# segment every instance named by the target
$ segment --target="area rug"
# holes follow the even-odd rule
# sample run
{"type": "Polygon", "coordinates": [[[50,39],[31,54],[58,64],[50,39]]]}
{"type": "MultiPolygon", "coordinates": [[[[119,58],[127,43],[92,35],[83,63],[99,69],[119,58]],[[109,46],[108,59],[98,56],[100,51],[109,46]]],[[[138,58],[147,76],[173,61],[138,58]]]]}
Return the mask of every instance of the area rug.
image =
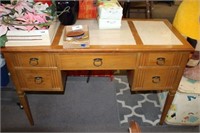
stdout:
{"type": "Polygon", "coordinates": [[[16,104],[17,98],[15,102],[11,95],[16,96],[16,94],[14,95],[14,90],[12,94],[7,91],[3,92],[2,96],[1,113],[2,111],[1,123],[2,131],[13,132],[13,131],[24,132],[24,131],[29,132],[29,131],[34,132],[38,131],[43,132],[119,132],[123,131],[128,130],[128,127],[122,128],[119,123],[118,110],[116,99],[116,91],[114,83],[110,78],[106,77],[92,77],[88,83],[87,81],[87,77],[74,77],[72,76],[67,78],[64,94],[27,94],[27,95],[35,124],[34,126],[30,126],[25,114],[16,104]]]}
{"type": "Polygon", "coordinates": [[[127,78],[126,76],[116,76],[114,79],[116,91],[116,95],[118,106],[120,122],[121,126],[129,126],[130,121],[133,120],[137,122],[140,126],[153,126],[158,125],[160,120],[161,114],[161,106],[159,102],[157,94],[154,92],[148,92],[136,93],[132,94],[128,83],[127,78]]]}
{"type": "Polygon", "coordinates": [[[142,94],[131,94],[130,90],[128,85],[126,76],[115,76],[112,81],[107,77],[91,77],[90,81],[87,84],[87,77],[68,77],[66,84],[65,90],[64,94],[27,94],[29,102],[35,124],[34,126],[30,126],[25,114],[16,104],[18,101],[15,91],[3,91],[1,94],[1,127],[2,131],[12,132],[15,131],[22,132],[26,131],[37,132],[84,132],[128,132],[129,124],[130,120],[135,120],[142,127],[150,125],[154,125],[158,124],[160,116],[160,107],[158,103],[158,99],[156,94],[142,94]]]}

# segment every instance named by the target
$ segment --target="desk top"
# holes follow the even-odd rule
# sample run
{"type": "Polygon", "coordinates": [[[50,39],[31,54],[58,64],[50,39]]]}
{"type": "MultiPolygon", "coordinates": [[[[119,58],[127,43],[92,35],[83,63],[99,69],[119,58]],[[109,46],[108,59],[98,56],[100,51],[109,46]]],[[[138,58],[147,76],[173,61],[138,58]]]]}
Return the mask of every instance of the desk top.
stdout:
{"type": "Polygon", "coordinates": [[[180,33],[172,26],[168,20],[164,19],[126,19],[122,21],[122,25],[120,29],[106,30],[98,29],[97,20],[78,20],[75,24],[85,24],[89,25],[90,39],[90,48],[84,49],[63,49],[61,39],[62,41],[63,28],[65,27],[62,25],[60,25],[57,32],[53,42],[51,46],[27,46],[7,47],[0,49],[4,52],[34,52],[78,52],[122,52],[145,51],[193,51],[193,49],[190,45],[180,33]]]}

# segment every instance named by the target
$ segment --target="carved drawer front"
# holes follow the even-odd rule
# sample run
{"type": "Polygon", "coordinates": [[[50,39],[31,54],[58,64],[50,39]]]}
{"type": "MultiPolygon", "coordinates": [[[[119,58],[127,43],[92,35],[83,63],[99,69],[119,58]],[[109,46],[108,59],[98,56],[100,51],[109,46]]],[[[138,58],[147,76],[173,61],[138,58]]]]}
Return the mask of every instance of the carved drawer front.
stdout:
{"type": "Polygon", "coordinates": [[[61,76],[60,76],[58,71],[56,70],[17,70],[17,76],[19,80],[21,87],[22,90],[33,91],[62,91],[61,82],[62,81],[61,76]]]}
{"type": "Polygon", "coordinates": [[[94,70],[92,69],[110,69],[114,70],[119,69],[133,69],[135,66],[137,58],[137,54],[117,54],[115,53],[114,55],[106,53],[107,54],[97,54],[93,53],[95,54],[60,54],[58,58],[59,60],[60,68],[62,69],[66,69],[70,70],[71,69],[73,70],[77,69],[81,70],[88,69],[94,70]]]}
{"type": "Polygon", "coordinates": [[[134,78],[134,87],[132,87],[132,90],[159,90],[168,89],[172,89],[178,72],[179,71],[175,68],[158,68],[160,69],[152,68],[145,68],[143,69],[138,69],[136,72],[136,76],[134,78]]]}
{"type": "Polygon", "coordinates": [[[148,53],[142,54],[140,62],[141,67],[142,66],[167,66],[178,65],[179,63],[179,59],[181,58],[176,57],[176,53],[171,52],[167,53],[165,53],[167,52],[163,53],[159,52],[161,53],[148,53]]]}
{"type": "Polygon", "coordinates": [[[14,61],[15,62],[13,62],[15,66],[30,67],[50,67],[57,66],[54,64],[56,64],[54,59],[54,55],[41,53],[18,53],[14,55],[13,54],[14,61]]]}

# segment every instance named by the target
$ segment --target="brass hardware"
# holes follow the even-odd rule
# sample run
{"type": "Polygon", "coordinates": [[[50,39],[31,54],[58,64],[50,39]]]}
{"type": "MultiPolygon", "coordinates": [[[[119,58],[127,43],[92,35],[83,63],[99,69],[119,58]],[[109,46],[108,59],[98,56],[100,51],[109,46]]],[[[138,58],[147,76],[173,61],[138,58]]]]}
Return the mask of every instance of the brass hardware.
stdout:
{"type": "Polygon", "coordinates": [[[35,83],[37,84],[41,84],[43,82],[43,78],[41,77],[35,77],[35,83]]]}
{"type": "Polygon", "coordinates": [[[103,62],[101,58],[96,58],[94,59],[93,60],[93,65],[97,67],[102,66],[103,62]]]}
{"type": "Polygon", "coordinates": [[[30,65],[35,66],[39,64],[38,60],[39,62],[39,59],[37,58],[30,58],[29,63],[30,65]]]}
{"type": "Polygon", "coordinates": [[[160,81],[160,76],[155,76],[153,77],[152,78],[152,82],[155,83],[159,83],[160,81]]]}
{"type": "Polygon", "coordinates": [[[165,63],[165,58],[161,57],[160,57],[158,58],[157,59],[157,65],[164,65],[165,63]]]}

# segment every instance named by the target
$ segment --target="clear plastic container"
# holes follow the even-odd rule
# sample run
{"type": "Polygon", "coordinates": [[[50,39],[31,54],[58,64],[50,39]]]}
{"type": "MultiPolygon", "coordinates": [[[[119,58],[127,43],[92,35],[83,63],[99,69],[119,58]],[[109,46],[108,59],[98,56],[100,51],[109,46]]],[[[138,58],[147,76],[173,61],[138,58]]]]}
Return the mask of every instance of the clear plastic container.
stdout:
{"type": "Polygon", "coordinates": [[[9,77],[7,68],[5,60],[0,53],[0,58],[1,72],[1,86],[7,86],[7,85],[9,82],[9,77]]]}

